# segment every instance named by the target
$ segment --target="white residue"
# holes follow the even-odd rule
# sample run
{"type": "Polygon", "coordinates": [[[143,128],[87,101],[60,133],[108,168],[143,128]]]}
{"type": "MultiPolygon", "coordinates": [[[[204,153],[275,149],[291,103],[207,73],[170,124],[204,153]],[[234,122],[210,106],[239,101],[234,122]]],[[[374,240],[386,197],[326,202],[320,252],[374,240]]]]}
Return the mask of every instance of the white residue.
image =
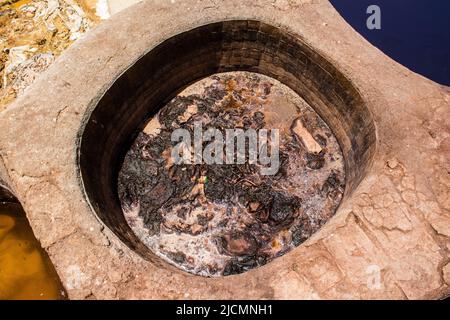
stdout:
{"type": "Polygon", "coordinates": [[[109,7],[108,0],[98,0],[96,4],[96,15],[102,19],[103,20],[107,19],[111,16],[109,7]]]}

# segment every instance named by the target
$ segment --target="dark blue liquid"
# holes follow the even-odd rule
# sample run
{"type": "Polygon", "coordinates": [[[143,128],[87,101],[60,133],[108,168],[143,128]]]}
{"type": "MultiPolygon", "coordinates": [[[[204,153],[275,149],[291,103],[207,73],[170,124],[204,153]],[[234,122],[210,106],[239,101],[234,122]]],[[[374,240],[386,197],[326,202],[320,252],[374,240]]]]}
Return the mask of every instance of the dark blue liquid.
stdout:
{"type": "Polygon", "coordinates": [[[336,9],[350,25],[371,43],[393,59],[407,67],[411,70],[439,83],[450,86],[450,0],[329,0],[336,9]],[[378,5],[381,9],[381,30],[369,30],[365,24],[369,16],[366,12],[368,5],[378,5]]]}

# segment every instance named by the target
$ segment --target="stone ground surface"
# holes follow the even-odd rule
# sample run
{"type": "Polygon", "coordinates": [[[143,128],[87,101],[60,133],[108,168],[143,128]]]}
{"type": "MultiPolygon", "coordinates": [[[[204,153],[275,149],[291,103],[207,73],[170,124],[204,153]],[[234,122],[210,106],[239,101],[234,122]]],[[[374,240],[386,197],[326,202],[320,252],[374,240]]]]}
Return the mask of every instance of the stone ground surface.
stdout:
{"type": "Polygon", "coordinates": [[[298,0],[253,1],[247,6],[240,1],[188,0],[174,4],[170,1],[146,1],[123,11],[101,24],[72,46],[21,96],[0,114],[0,176],[14,191],[23,205],[35,234],[49,254],[71,299],[139,298],[294,299],[346,298],[435,299],[450,295],[450,122],[450,90],[418,75],[394,62],[359,36],[325,0],[298,0]],[[253,18],[288,29],[303,38],[342,70],[358,88],[372,113],[377,127],[378,144],[372,168],[355,192],[345,199],[335,216],[316,234],[295,250],[265,266],[240,275],[212,279],[194,276],[147,262],[132,252],[99,222],[86,201],[78,177],[76,147],[77,135],[84,118],[103,90],[135,60],[160,41],[187,29],[218,20],[253,18]]]}

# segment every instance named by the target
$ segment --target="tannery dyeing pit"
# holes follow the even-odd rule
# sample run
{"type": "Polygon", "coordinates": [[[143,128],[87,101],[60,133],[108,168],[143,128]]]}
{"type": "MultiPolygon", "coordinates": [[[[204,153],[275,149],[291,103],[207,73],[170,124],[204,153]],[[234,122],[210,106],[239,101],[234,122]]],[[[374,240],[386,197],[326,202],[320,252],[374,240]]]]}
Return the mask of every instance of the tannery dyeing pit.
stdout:
{"type": "MultiPolygon", "coordinates": [[[[213,75],[191,85],[175,97],[156,114],[139,134],[126,155],[118,179],[118,192],[127,223],[144,244],[157,255],[174,265],[188,272],[204,276],[215,276],[237,274],[265,264],[289,251],[303,242],[322,226],[335,212],[343,196],[345,179],[343,156],[337,140],[326,124],[310,106],[293,91],[278,81],[260,74],[247,72],[229,72],[213,75]],[[171,153],[176,144],[171,137],[173,130],[186,129],[194,136],[194,128],[199,122],[204,130],[218,129],[225,138],[227,129],[279,130],[279,168],[273,176],[261,174],[262,165],[250,162],[248,153],[243,164],[174,163],[171,153]]],[[[224,146],[221,156],[225,157],[227,151],[224,146]]],[[[192,147],[186,152],[193,153],[192,147]]]]}
{"type": "Polygon", "coordinates": [[[260,1],[258,6],[240,1],[185,1],[175,3],[144,1],[104,22],[60,56],[40,79],[0,114],[0,179],[20,200],[37,240],[48,253],[70,299],[438,299],[449,295],[448,232],[448,127],[448,91],[400,66],[369,44],[347,25],[327,1],[260,1]],[[219,122],[218,130],[239,127],[280,129],[280,167],[276,175],[262,175],[258,165],[167,165],[172,144],[169,133],[188,127],[208,116],[212,123],[201,122],[204,130],[219,122]],[[335,136],[328,137],[318,119],[304,101],[321,117],[335,136]],[[288,94],[279,83],[258,75],[275,79],[299,95],[288,94]],[[130,166],[134,162],[137,172],[149,172],[132,178],[130,166]],[[368,286],[373,278],[379,279],[379,287],[368,286]],[[254,72],[245,76],[223,72],[254,72]],[[379,270],[377,278],[367,270],[379,270]],[[231,276],[220,275],[241,272],[231,276]]]}

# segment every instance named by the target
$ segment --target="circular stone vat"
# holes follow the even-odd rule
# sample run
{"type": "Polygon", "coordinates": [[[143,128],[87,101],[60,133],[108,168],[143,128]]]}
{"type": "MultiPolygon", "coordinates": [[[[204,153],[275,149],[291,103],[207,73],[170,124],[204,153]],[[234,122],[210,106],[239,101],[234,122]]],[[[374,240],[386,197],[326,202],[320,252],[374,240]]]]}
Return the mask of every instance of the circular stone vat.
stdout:
{"type": "Polygon", "coordinates": [[[174,36],[159,44],[136,62],[111,85],[90,115],[81,134],[79,149],[79,163],[86,194],[99,218],[127,245],[145,258],[155,262],[165,260],[187,271],[200,275],[213,276],[240,273],[266,263],[288,251],[305,240],[320,228],[334,213],[341,200],[352,192],[364,175],[370,163],[375,147],[375,130],[372,118],[357,90],[347,78],[328,61],[293,34],[262,22],[245,20],[221,22],[205,25],[174,36]],[[227,124],[247,128],[262,123],[258,129],[280,129],[281,133],[280,160],[288,159],[289,165],[281,160],[280,171],[290,175],[263,176],[241,170],[247,165],[204,165],[196,164],[177,166],[182,172],[173,172],[168,154],[171,130],[191,127],[198,118],[228,119],[226,114],[218,112],[227,108],[238,113],[236,119],[250,119],[246,124],[236,120],[227,124]],[[232,223],[224,223],[227,211],[238,213],[232,223]],[[260,106],[267,106],[261,116],[257,116],[260,106]],[[156,156],[163,161],[153,167],[156,156]],[[179,182],[163,182],[169,177],[179,182]],[[238,172],[238,181],[230,179],[238,172]],[[250,97],[243,95],[243,91],[250,92],[250,97]],[[232,192],[225,188],[234,185],[232,192]],[[289,110],[289,103],[296,105],[289,110]]]}

